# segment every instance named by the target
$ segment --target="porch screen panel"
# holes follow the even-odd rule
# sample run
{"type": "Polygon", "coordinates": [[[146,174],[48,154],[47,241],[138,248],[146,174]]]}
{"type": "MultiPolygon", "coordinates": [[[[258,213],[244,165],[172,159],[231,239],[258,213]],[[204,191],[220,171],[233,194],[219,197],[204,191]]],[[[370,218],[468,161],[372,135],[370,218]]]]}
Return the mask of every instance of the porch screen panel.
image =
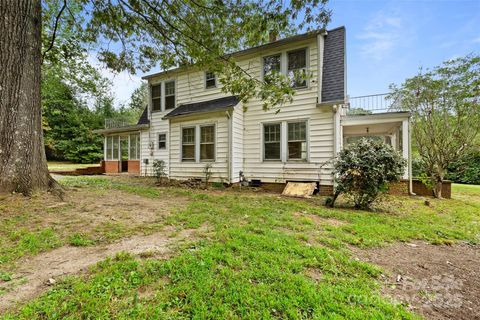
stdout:
{"type": "Polygon", "coordinates": [[[140,157],[140,135],[138,134],[131,134],[129,138],[130,138],[130,150],[129,154],[130,160],[138,160],[140,157]]]}
{"type": "Polygon", "coordinates": [[[106,160],[112,160],[112,154],[113,142],[113,138],[112,136],[108,136],[106,139],[106,147],[105,145],[106,151],[106,160]]]}
{"type": "Polygon", "coordinates": [[[118,160],[119,158],[119,136],[112,136],[113,141],[112,154],[112,160],[118,160]]]}

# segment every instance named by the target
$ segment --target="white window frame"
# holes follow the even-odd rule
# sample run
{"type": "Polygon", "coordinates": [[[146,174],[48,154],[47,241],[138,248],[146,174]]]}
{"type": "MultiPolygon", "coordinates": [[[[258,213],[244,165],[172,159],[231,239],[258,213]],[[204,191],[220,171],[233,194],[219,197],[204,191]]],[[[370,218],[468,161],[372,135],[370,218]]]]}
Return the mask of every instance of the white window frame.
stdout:
{"type": "Polygon", "coordinates": [[[158,140],[157,142],[157,146],[158,150],[166,150],[167,148],[167,133],[165,132],[159,132],[157,135],[158,140]],[[165,143],[165,147],[161,148],[160,149],[160,144],[161,140],[160,139],[160,135],[164,135],[165,136],[165,140],[162,141],[165,143]]]}
{"type": "MultiPolygon", "coordinates": [[[[264,59],[271,56],[280,55],[280,73],[288,78],[288,53],[297,51],[301,50],[305,50],[306,54],[306,69],[307,75],[310,71],[310,50],[309,46],[299,46],[301,47],[293,48],[288,50],[277,52],[260,57],[261,71],[260,75],[263,82],[264,78],[264,59]]],[[[306,80],[306,86],[298,87],[293,87],[294,90],[304,90],[310,88],[310,80],[308,77],[306,80]]]]}
{"type": "Polygon", "coordinates": [[[272,122],[260,122],[261,142],[261,149],[260,160],[263,162],[272,162],[295,163],[302,162],[306,163],[310,163],[310,148],[309,119],[303,118],[297,119],[291,119],[272,122]],[[306,128],[306,159],[288,159],[288,123],[296,123],[299,122],[305,122],[306,128]],[[264,125],[269,125],[272,124],[280,124],[280,159],[265,159],[265,136],[264,125]]]}
{"type": "MultiPolygon", "coordinates": [[[[179,129],[181,129],[180,135],[181,143],[181,148],[180,152],[181,162],[197,162],[197,138],[198,140],[197,127],[193,125],[191,126],[183,126],[179,129]],[[194,156],[192,160],[192,158],[184,159],[183,151],[184,141],[183,130],[185,129],[194,129],[194,139],[193,143],[194,149],[194,156]]],[[[187,144],[192,146],[192,143],[187,144]]]]}
{"type": "MultiPolygon", "coordinates": [[[[292,162],[308,162],[309,160],[309,132],[308,127],[309,129],[309,124],[308,120],[302,119],[298,119],[300,120],[294,120],[286,121],[286,157],[287,161],[292,162]],[[288,129],[288,125],[295,123],[305,123],[305,139],[306,151],[306,155],[305,159],[299,158],[295,158],[291,159],[289,153],[289,148],[288,144],[290,141],[288,135],[289,134],[288,129]]],[[[304,140],[293,140],[293,142],[298,142],[304,140]]]]}
{"type": "Polygon", "coordinates": [[[216,154],[217,138],[216,127],[215,123],[211,124],[204,124],[198,125],[198,131],[199,137],[198,142],[199,140],[198,153],[198,160],[201,162],[215,162],[216,160],[216,154]],[[202,139],[201,133],[201,129],[204,127],[213,127],[213,142],[203,143],[202,144],[201,137],[202,139]],[[213,150],[214,148],[213,154],[213,158],[211,159],[201,159],[201,145],[204,144],[213,144],[213,150]]]}
{"type": "MultiPolygon", "coordinates": [[[[301,48],[297,48],[286,51],[286,67],[285,74],[288,79],[289,68],[288,70],[288,54],[291,53],[303,50],[305,51],[305,71],[307,75],[309,71],[309,51],[308,47],[299,47],[301,48]]],[[[309,78],[305,79],[305,86],[293,87],[292,88],[297,90],[302,89],[309,88],[309,78]]]]}
{"type": "Polygon", "coordinates": [[[217,88],[217,77],[215,73],[210,71],[205,71],[204,74],[204,88],[207,90],[217,88]],[[209,74],[209,73],[213,74],[213,79],[215,82],[214,86],[208,87],[207,86],[207,82],[208,80],[212,80],[212,78],[207,78],[207,74],[209,74]]]}
{"type": "Polygon", "coordinates": [[[152,84],[150,86],[150,97],[151,111],[154,112],[162,112],[164,109],[164,105],[163,101],[164,97],[163,90],[163,86],[162,82],[158,83],[152,84]],[[159,86],[160,88],[160,97],[158,97],[154,98],[152,92],[153,94],[153,87],[159,86]],[[160,101],[160,109],[155,110],[153,109],[154,105],[153,100],[155,99],[159,99],[160,101]]]}
{"type": "Polygon", "coordinates": [[[283,146],[282,143],[282,134],[284,130],[282,130],[283,125],[281,121],[276,121],[278,122],[267,122],[261,123],[262,131],[261,129],[262,137],[262,161],[267,162],[277,162],[282,161],[283,146]],[[267,125],[279,125],[280,127],[280,141],[279,139],[280,151],[279,158],[277,159],[266,159],[265,152],[265,143],[266,145],[265,136],[265,126],[267,125]]]}
{"type": "Polygon", "coordinates": [[[163,82],[163,92],[162,90],[163,98],[163,109],[164,111],[171,110],[175,109],[177,104],[176,102],[177,100],[177,90],[176,83],[175,79],[171,79],[163,82]],[[174,104],[172,108],[167,109],[166,102],[166,98],[173,96],[174,98],[174,104]],[[174,93],[175,94],[166,94],[166,84],[168,84],[169,83],[173,83],[174,93]]]}

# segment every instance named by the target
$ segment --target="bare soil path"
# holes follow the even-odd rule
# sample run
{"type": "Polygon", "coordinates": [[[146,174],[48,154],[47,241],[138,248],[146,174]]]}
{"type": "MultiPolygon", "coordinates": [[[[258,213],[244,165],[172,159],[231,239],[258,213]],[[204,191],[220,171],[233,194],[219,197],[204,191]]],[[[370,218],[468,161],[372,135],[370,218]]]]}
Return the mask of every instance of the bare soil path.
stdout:
{"type": "Polygon", "coordinates": [[[146,252],[153,254],[157,257],[167,257],[169,253],[171,245],[185,239],[191,239],[194,235],[196,231],[191,229],[184,230],[172,237],[168,237],[172,230],[167,229],[164,231],[144,236],[136,236],[103,246],[81,247],[64,246],[29,258],[25,258],[18,262],[17,276],[21,277],[21,282],[15,281],[4,283],[0,283],[0,287],[8,290],[2,295],[0,295],[0,314],[20,303],[25,302],[37,296],[48,289],[50,279],[54,280],[62,276],[74,274],[84,271],[90,266],[108,257],[111,257],[121,252],[127,252],[133,254],[140,254],[146,252]]]}
{"type": "Polygon", "coordinates": [[[411,309],[428,319],[480,319],[480,245],[459,244],[450,246],[442,245],[433,245],[422,242],[414,242],[412,243],[397,243],[387,247],[364,250],[352,248],[354,255],[360,259],[380,266],[386,270],[387,274],[383,275],[384,286],[383,290],[385,294],[400,302],[408,304],[411,309]]]}

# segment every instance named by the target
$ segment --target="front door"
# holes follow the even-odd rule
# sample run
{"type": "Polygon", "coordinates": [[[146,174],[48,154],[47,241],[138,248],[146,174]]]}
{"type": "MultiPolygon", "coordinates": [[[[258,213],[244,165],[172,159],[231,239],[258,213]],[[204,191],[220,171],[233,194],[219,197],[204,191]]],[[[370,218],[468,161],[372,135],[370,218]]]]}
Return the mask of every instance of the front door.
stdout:
{"type": "Polygon", "coordinates": [[[120,138],[121,158],[121,172],[128,172],[128,168],[129,150],[129,140],[128,136],[121,136],[120,138]]]}

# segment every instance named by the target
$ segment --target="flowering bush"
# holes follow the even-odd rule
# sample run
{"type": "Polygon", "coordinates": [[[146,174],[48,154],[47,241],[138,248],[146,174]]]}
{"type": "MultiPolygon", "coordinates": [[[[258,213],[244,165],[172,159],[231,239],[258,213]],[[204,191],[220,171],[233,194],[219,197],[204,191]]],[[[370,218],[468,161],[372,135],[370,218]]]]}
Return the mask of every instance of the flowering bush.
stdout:
{"type": "Polygon", "coordinates": [[[367,209],[377,198],[382,193],[387,191],[389,182],[398,181],[404,172],[406,162],[402,157],[399,152],[395,151],[390,145],[369,139],[362,139],[357,142],[348,146],[341,151],[334,164],[335,186],[335,197],[329,202],[332,207],[336,199],[341,194],[345,194],[352,198],[356,209],[367,209]]]}

